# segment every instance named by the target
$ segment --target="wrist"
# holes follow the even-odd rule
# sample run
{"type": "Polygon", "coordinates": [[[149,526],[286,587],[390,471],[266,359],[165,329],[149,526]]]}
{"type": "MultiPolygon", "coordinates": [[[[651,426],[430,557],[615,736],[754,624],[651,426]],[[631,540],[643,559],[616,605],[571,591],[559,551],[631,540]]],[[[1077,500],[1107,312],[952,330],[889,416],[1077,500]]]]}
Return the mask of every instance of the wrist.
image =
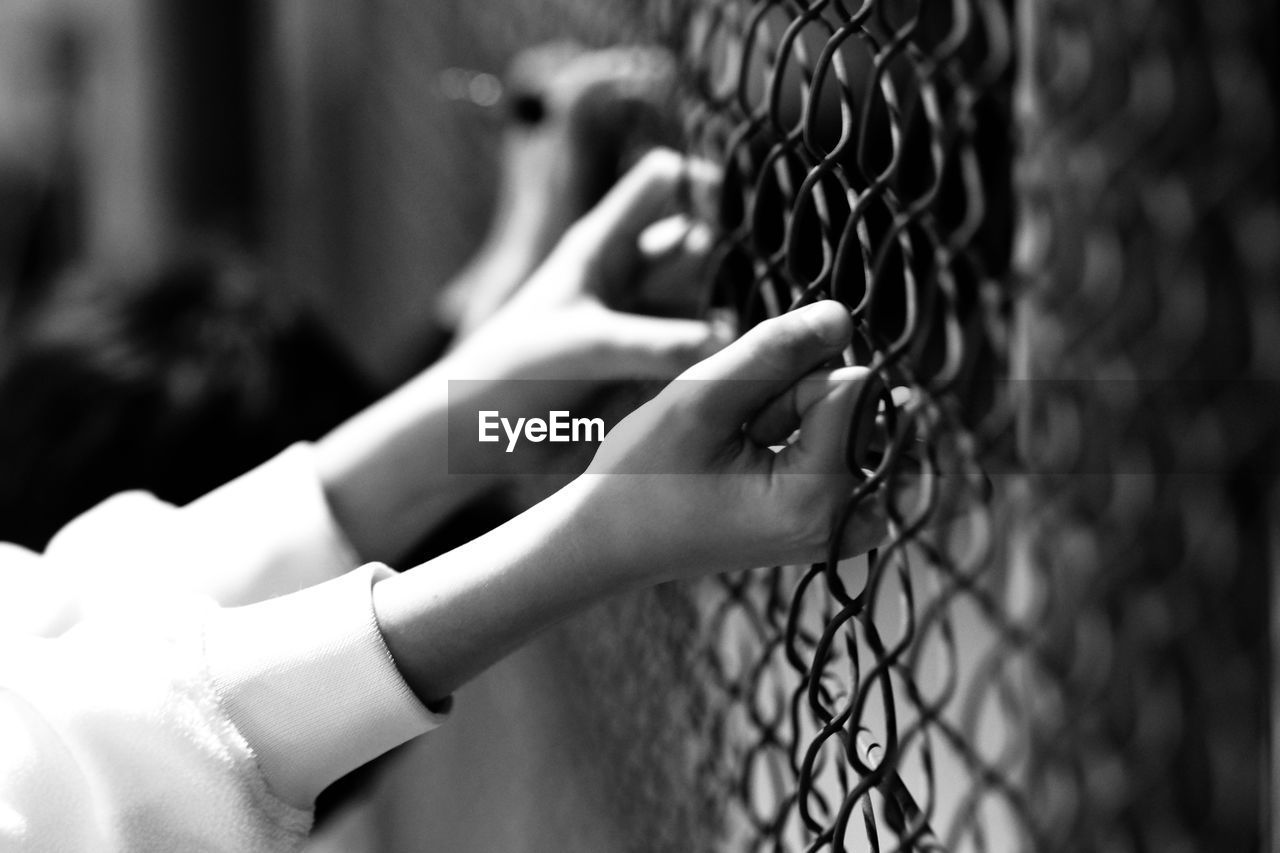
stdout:
{"type": "Polygon", "coordinates": [[[677,525],[662,522],[663,508],[644,498],[651,475],[638,474],[628,475],[593,473],[589,472],[579,476],[557,494],[571,510],[572,529],[602,573],[608,574],[609,583],[619,591],[630,591],[681,577],[686,573],[671,535],[677,525]]]}
{"type": "Polygon", "coordinates": [[[450,380],[499,380],[515,378],[519,375],[520,359],[512,353],[513,343],[521,340],[520,331],[505,311],[500,310],[488,318],[473,331],[459,336],[449,350],[427,371],[445,384],[450,380]]]}
{"type": "Polygon", "coordinates": [[[612,595],[640,586],[631,574],[621,571],[614,544],[592,526],[592,493],[572,484],[496,529],[417,568],[388,579],[374,587],[374,610],[382,635],[401,674],[424,702],[439,700],[541,630],[612,595]]]}

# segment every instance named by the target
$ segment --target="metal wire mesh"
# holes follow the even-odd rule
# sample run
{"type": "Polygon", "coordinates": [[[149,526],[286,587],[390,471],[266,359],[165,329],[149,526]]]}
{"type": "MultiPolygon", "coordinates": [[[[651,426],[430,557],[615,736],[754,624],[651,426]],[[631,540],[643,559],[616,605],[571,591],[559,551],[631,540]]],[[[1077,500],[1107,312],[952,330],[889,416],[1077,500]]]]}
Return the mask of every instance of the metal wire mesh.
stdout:
{"type": "Polygon", "coordinates": [[[720,297],[751,323],[823,297],[845,301],[857,325],[850,361],[870,365],[881,380],[876,434],[851,441],[851,463],[868,471],[832,536],[879,487],[893,510],[892,542],[867,558],[728,578],[707,596],[708,679],[722,708],[705,771],[725,791],[729,850],[1032,850],[1259,849],[1264,697],[1268,519],[1280,413],[1242,408],[1274,392],[1277,318],[1273,140],[1274,68],[1255,27],[1268,13],[1243,1],[1202,14],[1194,4],[1027,2],[1017,12],[1024,36],[1015,51],[1012,8],[995,0],[815,2],[704,0],[688,9],[685,55],[694,148],[726,164],[720,297]],[[1019,205],[1009,191],[1014,127],[1028,131],[1019,205]],[[1011,210],[1021,209],[1021,290],[1008,272],[1011,210]],[[1015,54],[1021,62],[1018,123],[1011,109],[1015,54]],[[910,403],[896,406],[884,388],[909,387],[910,403]],[[1011,453],[1016,413],[1022,457],[1011,453]]]}
{"type": "Polygon", "coordinates": [[[849,304],[857,329],[848,360],[873,367],[882,393],[860,405],[884,407],[875,434],[855,437],[851,449],[878,448],[851,461],[868,472],[836,529],[882,486],[891,495],[892,540],[864,561],[838,561],[729,579],[710,609],[713,681],[722,691],[724,753],[711,766],[735,792],[726,829],[732,849],[955,849],[962,843],[1005,850],[1029,833],[1021,791],[1011,782],[1023,768],[1026,744],[1007,739],[1004,679],[1025,640],[1001,617],[993,511],[979,457],[1002,442],[1008,418],[992,394],[1008,329],[1007,259],[1011,221],[1009,117],[1013,54],[1009,10],[999,2],[910,3],[703,3],[690,14],[688,56],[697,70],[691,115],[696,147],[727,164],[722,216],[728,235],[720,293],[749,323],[824,297],[849,304]],[[896,407],[885,388],[909,387],[911,403],[896,407]]]}

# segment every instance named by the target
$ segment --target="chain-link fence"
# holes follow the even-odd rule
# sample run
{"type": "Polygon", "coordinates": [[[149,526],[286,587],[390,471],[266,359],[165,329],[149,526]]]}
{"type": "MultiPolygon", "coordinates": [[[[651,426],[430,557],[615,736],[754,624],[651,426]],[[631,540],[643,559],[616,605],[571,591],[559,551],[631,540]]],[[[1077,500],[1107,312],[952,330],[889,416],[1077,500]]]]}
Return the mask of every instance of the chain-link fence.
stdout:
{"type": "Polygon", "coordinates": [[[1259,850],[1264,823],[1267,591],[1275,522],[1277,262],[1280,228],[1275,193],[1273,16],[1259,4],[1026,2],[1016,9],[999,2],[705,2],[688,9],[685,50],[693,147],[726,164],[720,295],[750,323],[823,297],[849,305],[858,331],[849,357],[881,377],[877,428],[851,441],[851,464],[868,472],[832,536],[880,489],[894,514],[892,541],[869,558],[727,578],[706,609],[719,753],[705,767],[726,799],[730,850],[1259,850]],[[1016,210],[1020,275],[1008,273],[1016,210]]]}
{"type": "Polygon", "coordinates": [[[839,531],[861,504],[886,491],[893,520],[891,541],[867,558],[728,578],[709,618],[712,682],[719,687],[724,751],[710,768],[733,793],[727,831],[731,849],[955,849],[966,844],[1008,850],[1032,831],[1019,781],[1027,760],[1026,743],[1015,736],[1011,670],[1029,641],[1004,613],[998,515],[981,462],[1008,441],[1008,416],[994,384],[1005,372],[1011,298],[1007,273],[1012,224],[1011,102],[1014,54],[1010,10],[1001,2],[814,4],[699,3],[687,20],[694,147],[727,165],[721,215],[727,238],[718,292],[749,323],[821,298],[838,298],[851,308],[857,332],[847,360],[872,367],[880,394],[863,398],[856,422],[877,425],[851,440],[851,464],[868,472],[834,527],[839,531]]]}

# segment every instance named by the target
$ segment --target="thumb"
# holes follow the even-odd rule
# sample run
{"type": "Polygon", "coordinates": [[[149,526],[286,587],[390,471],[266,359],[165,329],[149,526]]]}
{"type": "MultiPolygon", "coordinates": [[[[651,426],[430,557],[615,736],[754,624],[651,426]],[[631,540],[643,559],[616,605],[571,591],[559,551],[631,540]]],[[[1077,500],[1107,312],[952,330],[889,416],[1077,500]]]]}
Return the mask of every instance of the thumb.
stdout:
{"type": "Polygon", "coordinates": [[[696,365],[682,375],[682,379],[704,380],[699,390],[700,406],[704,417],[712,423],[735,429],[752,419],[754,415],[808,373],[838,355],[850,341],[852,323],[847,309],[838,302],[825,301],[809,305],[759,324],[726,348],[696,365]]]}

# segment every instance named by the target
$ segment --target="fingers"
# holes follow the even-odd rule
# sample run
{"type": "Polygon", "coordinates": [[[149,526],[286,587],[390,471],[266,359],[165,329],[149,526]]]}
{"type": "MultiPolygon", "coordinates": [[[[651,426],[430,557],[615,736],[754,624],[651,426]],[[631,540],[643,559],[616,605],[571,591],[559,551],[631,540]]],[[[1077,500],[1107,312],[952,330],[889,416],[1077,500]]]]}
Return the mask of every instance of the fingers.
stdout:
{"type": "Polygon", "coordinates": [[[847,558],[859,555],[875,548],[884,546],[889,537],[890,529],[882,498],[877,493],[864,498],[854,510],[842,529],[838,550],[840,558],[847,558]]]}
{"type": "Polygon", "coordinates": [[[852,335],[852,323],[847,309],[833,300],[809,305],[760,324],[720,352],[696,365],[682,375],[683,379],[706,380],[699,393],[699,405],[703,417],[715,424],[734,431],[750,420],[774,398],[782,394],[805,375],[841,353],[852,335]]]}
{"type": "Polygon", "coordinates": [[[708,162],[684,157],[669,149],[655,149],[643,157],[614,187],[603,199],[570,230],[565,240],[600,265],[603,280],[620,280],[623,272],[631,269],[640,257],[638,238],[644,229],[658,220],[677,212],[693,198],[706,198],[714,195],[719,182],[719,170],[708,162]]]}
{"type": "Polygon", "coordinates": [[[640,312],[665,316],[699,317],[707,311],[711,297],[711,251],[714,241],[711,229],[705,224],[682,214],[658,221],[644,230],[639,237],[639,251],[643,258],[644,271],[630,294],[602,294],[605,301],[620,308],[633,307],[640,312]]]}
{"type": "Polygon", "coordinates": [[[639,251],[651,262],[658,262],[669,257],[690,255],[701,256],[708,254],[712,243],[712,233],[707,225],[683,213],[654,222],[642,231],[638,238],[639,251]]]}
{"type": "Polygon", "coordinates": [[[771,401],[747,424],[746,433],[749,438],[761,446],[770,446],[784,443],[800,426],[803,417],[813,406],[841,385],[853,383],[861,387],[870,375],[865,367],[844,367],[833,370],[820,370],[806,376],[771,401]]]}
{"type": "Polygon", "coordinates": [[[855,373],[843,379],[828,379],[819,391],[800,391],[797,395],[800,420],[797,439],[772,458],[774,475],[807,475],[794,478],[784,476],[780,478],[804,497],[798,502],[809,507],[831,506],[830,523],[840,527],[836,552],[841,559],[856,556],[880,545],[887,537],[889,530],[888,516],[880,490],[861,497],[852,509],[845,506],[859,480],[851,470],[848,457],[850,436],[860,398],[867,393],[874,393],[874,377],[864,368],[848,368],[855,373]],[[817,399],[805,400],[805,395],[813,395],[817,399]]]}
{"type": "Polygon", "coordinates": [[[792,421],[798,421],[798,437],[777,454],[767,456],[772,482],[778,484],[785,501],[810,521],[814,547],[820,548],[810,559],[827,559],[832,525],[840,527],[835,551],[840,558],[852,557],[878,546],[888,534],[888,519],[880,492],[863,495],[855,506],[846,507],[859,480],[851,470],[847,457],[849,436],[860,397],[869,392],[872,376],[865,368],[848,368],[814,374],[793,386],[794,390],[775,399],[751,427],[748,433],[769,430],[776,433],[788,428],[792,421]]]}
{"type": "Polygon", "coordinates": [[[806,407],[799,410],[798,439],[777,456],[778,471],[785,473],[837,474],[850,472],[846,458],[849,435],[857,402],[865,386],[866,370],[857,381],[842,381],[828,382],[820,395],[806,407]]]}

